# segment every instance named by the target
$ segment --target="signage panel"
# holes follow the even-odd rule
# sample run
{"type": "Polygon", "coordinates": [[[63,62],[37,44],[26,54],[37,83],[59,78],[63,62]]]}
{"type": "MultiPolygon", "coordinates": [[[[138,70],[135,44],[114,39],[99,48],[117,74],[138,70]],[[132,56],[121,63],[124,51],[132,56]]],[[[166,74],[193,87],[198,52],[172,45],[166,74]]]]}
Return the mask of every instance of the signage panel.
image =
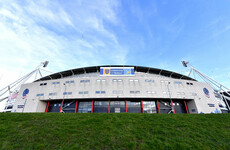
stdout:
{"type": "Polygon", "coordinates": [[[134,67],[100,67],[100,76],[133,76],[135,75],[134,71],[134,67]]]}

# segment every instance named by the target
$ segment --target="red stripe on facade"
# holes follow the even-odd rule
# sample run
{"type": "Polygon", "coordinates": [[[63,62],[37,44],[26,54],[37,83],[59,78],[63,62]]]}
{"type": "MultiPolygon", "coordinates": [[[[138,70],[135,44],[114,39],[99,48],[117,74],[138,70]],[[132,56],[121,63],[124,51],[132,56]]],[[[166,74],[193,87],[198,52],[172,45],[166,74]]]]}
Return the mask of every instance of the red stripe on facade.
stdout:
{"type": "Polygon", "coordinates": [[[157,102],[158,112],[160,115],[160,109],[158,99],[157,102]]]}
{"type": "Polygon", "coordinates": [[[109,99],[108,111],[109,114],[110,112],[110,101],[109,99]]]}
{"type": "Polygon", "coordinates": [[[172,105],[174,113],[175,115],[175,109],[173,103],[173,101],[171,101],[172,103],[172,105]]]}
{"type": "Polygon", "coordinates": [[[187,105],[185,100],[184,102],[187,114],[189,113],[188,110],[187,105]]]}
{"type": "Polygon", "coordinates": [[[125,111],[127,114],[127,100],[125,100],[125,111]]]}
{"type": "Polygon", "coordinates": [[[94,100],[92,100],[92,106],[91,113],[93,113],[93,110],[94,100]]]}
{"type": "Polygon", "coordinates": [[[48,112],[49,104],[49,100],[47,104],[46,111],[44,112],[48,112]]]}
{"type": "Polygon", "coordinates": [[[79,101],[76,101],[75,112],[76,113],[77,112],[78,102],[79,101]]]}
{"type": "Polygon", "coordinates": [[[60,108],[59,113],[61,113],[63,102],[62,100],[60,108]]]}
{"type": "Polygon", "coordinates": [[[141,100],[142,108],[142,113],[144,113],[143,100],[141,100]]]}

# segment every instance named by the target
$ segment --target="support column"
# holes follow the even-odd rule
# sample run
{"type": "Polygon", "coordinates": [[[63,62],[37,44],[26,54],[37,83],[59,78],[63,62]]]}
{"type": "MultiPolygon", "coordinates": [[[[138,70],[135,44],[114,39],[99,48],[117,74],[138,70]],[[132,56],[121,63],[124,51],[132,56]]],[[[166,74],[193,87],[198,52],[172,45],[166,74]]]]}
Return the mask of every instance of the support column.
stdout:
{"type": "Polygon", "coordinates": [[[92,100],[92,104],[91,113],[93,113],[93,110],[94,100],[92,100]]]}
{"type": "Polygon", "coordinates": [[[48,112],[49,105],[49,101],[48,100],[47,106],[45,112],[48,112]]]}
{"type": "Polygon", "coordinates": [[[125,111],[127,114],[127,100],[125,100],[125,111]]]}
{"type": "Polygon", "coordinates": [[[76,113],[77,112],[78,102],[79,101],[76,101],[75,112],[76,113]]]}
{"type": "Polygon", "coordinates": [[[110,112],[110,99],[109,99],[108,112],[109,114],[110,112]]]}
{"type": "Polygon", "coordinates": [[[185,100],[184,102],[187,114],[189,113],[188,110],[187,105],[185,100]]]}
{"type": "Polygon", "coordinates": [[[61,113],[63,102],[62,100],[60,108],[59,113],[61,113]]]}
{"type": "Polygon", "coordinates": [[[157,102],[158,112],[160,115],[160,109],[158,99],[157,102]]]}
{"type": "Polygon", "coordinates": [[[143,100],[141,100],[142,109],[142,113],[144,113],[143,100]]]}
{"type": "Polygon", "coordinates": [[[175,115],[175,108],[174,107],[172,99],[171,101],[174,113],[175,115]]]}

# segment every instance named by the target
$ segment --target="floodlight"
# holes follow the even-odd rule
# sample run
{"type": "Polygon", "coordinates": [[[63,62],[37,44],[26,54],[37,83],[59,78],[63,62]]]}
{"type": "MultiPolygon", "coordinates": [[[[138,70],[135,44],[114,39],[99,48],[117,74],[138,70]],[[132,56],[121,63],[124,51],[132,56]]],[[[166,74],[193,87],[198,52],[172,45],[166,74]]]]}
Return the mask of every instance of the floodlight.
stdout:
{"type": "Polygon", "coordinates": [[[186,67],[188,66],[186,65],[190,62],[182,61],[183,66],[186,67]]]}
{"type": "Polygon", "coordinates": [[[43,64],[44,69],[46,66],[47,68],[47,66],[49,62],[50,61],[45,61],[43,64]]]}

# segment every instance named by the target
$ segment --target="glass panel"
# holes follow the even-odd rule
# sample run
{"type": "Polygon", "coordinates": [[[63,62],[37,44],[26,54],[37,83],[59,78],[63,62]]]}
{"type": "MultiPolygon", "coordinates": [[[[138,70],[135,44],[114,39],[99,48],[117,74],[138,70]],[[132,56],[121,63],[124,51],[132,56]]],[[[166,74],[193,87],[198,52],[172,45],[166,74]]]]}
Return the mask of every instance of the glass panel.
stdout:
{"type": "Polygon", "coordinates": [[[88,102],[80,102],[79,101],[78,112],[83,113],[87,113],[91,112],[92,106],[92,101],[88,102]]]}
{"type": "Polygon", "coordinates": [[[108,113],[108,105],[109,105],[108,101],[95,101],[94,104],[94,112],[97,113],[108,113]]]}
{"type": "Polygon", "coordinates": [[[143,101],[144,113],[156,113],[156,106],[155,101],[143,101]]]}
{"type": "Polygon", "coordinates": [[[64,101],[63,109],[64,113],[74,113],[75,112],[76,102],[77,101],[64,101]]]}
{"type": "Polygon", "coordinates": [[[48,112],[59,112],[60,111],[61,101],[59,102],[50,102],[48,110],[48,112]]]}
{"type": "Polygon", "coordinates": [[[127,101],[127,112],[132,113],[141,113],[141,102],[127,101]]]}
{"type": "Polygon", "coordinates": [[[113,113],[125,112],[125,101],[111,101],[110,104],[110,112],[113,113]]]}

